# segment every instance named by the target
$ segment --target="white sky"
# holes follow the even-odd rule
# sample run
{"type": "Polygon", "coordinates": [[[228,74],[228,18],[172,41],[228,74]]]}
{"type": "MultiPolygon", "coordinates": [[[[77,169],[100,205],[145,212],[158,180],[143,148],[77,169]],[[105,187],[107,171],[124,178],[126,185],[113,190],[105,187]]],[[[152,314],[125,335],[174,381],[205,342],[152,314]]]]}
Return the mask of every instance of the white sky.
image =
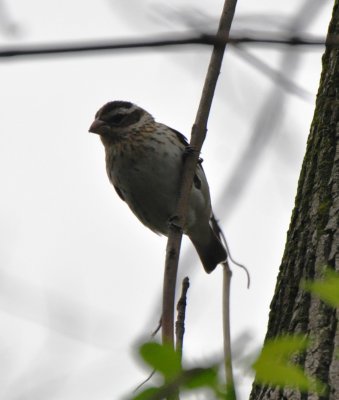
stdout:
{"type": "MultiPolygon", "coordinates": [[[[210,48],[187,48],[96,54],[52,58],[0,60],[1,114],[0,159],[0,180],[2,187],[0,202],[0,355],[0,399],[99,400],[128,398],[132,390],[149,372],[140,367],[135,357],[136,344],[156,327],[159,318],[165,246],[167,241],[143,227],[113,190],[106,177],[103,148],[98,137],[87,132],[96,110],[105,102],[116,99],[133,101],[151,112],[157,120],[176,128],[189,137],[209,59],[210,48]]],[[[306,51],[290,50],[287,77],[312,94],[308,100],[282,92],[272,81],[229,49],[226,54],[210,118],[208,135],[202,155],[216,213],[226,234],[233,257],[248,267],[252,281],[251,290],[246,290],[246,278],[242,270],[235,268],[232,283],[232,331],[235,344],[242,338],[236,357],[242,357],[259,348],[265,335],[269,309],[294,201],[299,173],[314,106],[314,102],[320,74],[322,50],[306,51]],[[244,189],[234,202],[230,196],[221,198],[258,119],[263,120],[268,116],[262,111],[269,92],[276,99],[284,99],[266,123],[278,121],[257,162],[247,173],[249,180],[236,182],[244,189]]],[[[17,36],[11,37],[0,31],[0,46],[107,38],[137,38],[158,33],[213,26],[221,11],[222,1],[172,1],[170,6],[164,1],[120,0],[82,1],[78,0],[34,1],[13,0],[4,2],[11,21],[17,25],[17,36]]],[[[222,349],[221,310],[221,270],[209,275],[205,274],[189,242],[184,239],[181,275],[189,274],[191,282],[188,298],[185,357],[188,362],[205,361],[219,355],[222,349]]],[[[284,31],[302,4],[300,0],[279,1],[239,1],[235,26],[237,30],[284,31]]],[[[323,5],[302,31],[322,36],[326,33],[333,1],[314,0],[323,5]]],[[[272,68],[279,69],[287,49],[246,48],[272,68]]],[[[247,399],[252,378],[245,378],[243,369],[238,369],[239,400],[247,399]]]]}

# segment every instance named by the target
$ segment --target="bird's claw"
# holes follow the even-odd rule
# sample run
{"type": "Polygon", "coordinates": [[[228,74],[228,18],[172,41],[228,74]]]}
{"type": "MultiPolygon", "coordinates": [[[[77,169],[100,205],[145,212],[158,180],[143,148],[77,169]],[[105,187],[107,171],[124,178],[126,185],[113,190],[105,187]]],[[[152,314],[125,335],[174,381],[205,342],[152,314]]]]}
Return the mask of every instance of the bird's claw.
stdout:
{"type": "MultiPolygon", "coordinates": [[[[184,158],[191,154],[193,154],[198,152],[195,148],[190,145],[187,145],[184,150],[183,156],[184,158]]],[[[199,157],[198,162],[200,165],[203,161],[203,159],[199,157]]]]}

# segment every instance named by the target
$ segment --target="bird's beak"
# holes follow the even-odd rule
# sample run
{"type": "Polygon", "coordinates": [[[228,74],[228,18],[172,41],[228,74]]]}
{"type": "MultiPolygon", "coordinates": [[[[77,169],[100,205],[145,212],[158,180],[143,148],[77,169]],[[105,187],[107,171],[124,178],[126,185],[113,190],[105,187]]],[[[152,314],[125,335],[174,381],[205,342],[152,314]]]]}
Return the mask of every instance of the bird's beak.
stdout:
{"type": "Polygon", "coordinates": [[[94,133],[101,135],[106,135],[109,131],[110,129],[106,122],[103,121],[99,119],[95,119],[93,123],[91,125],[89,129],[89,132],[94,133]]]}

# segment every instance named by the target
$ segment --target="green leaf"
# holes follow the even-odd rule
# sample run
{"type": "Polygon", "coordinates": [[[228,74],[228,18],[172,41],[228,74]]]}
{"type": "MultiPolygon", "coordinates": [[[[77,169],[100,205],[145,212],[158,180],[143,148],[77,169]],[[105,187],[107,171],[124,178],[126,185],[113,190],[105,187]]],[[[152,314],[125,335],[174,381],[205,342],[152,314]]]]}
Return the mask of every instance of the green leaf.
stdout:
{"type": "Polygon", "coordinates": [[[161,373],[167,380],[176,376],[181,372],[181,363],[179,354],[174,351],[169,345],[162,345],[158,343],[152,342],[143,344],[140,348],[140,354],[144,361],[147,363],[157,371],[161,373]]]}
{"type": "Polygon", "coordinates": [[[186,377],[184,387],[191,389],[194,389],[203,387],[207,387],[216,388],[217,384],[217,370],[214,368],[196,368],[191,370],[186,370],[185,373],[186,377]]]}
{"type": "Polygon", "coordinates": [[[318,392],[324,389],[324,385],[308,377],[300,367],[292,363],[291,357],[305,350],[308,344],[304,337],[297,335],[288,335],[270,340],[266,342],[259,357],[253,365],[256,375],[256,382],[263,384],[267,384],[273,386],[279,386],[296,388],[302,391],[309,391],[318,392]]]}
{"type": "Polygon", "coordinates": [[[334,307],[339,307],[339,273],[332,270],[328,269],[325,274],[325,278],[321,280],[309,281],[305,281],[302,285],[303,288],[319,297],[323,301],[334,307]]]}

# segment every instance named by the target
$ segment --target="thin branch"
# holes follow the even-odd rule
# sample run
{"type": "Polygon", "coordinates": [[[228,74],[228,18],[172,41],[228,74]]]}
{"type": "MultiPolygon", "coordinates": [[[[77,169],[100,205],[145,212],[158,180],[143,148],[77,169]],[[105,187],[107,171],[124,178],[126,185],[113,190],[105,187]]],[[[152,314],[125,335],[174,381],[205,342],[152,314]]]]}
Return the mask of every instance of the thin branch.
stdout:
{"type": "Polygon", "coordinates": [[[147,382],[149,382],[154,375],[156,371],[155,369],[154,369],[147,378],[138,385],[133,391],[133,393],[135,393],[141,389],[147,382]]]}
{"type": "MultiPolygon", "coordinates": [[[[226,381],[226,386],[229,400],[236,400],[236,394],[234,382],[232,361],[231,340],[230,304],[230,292],[232,272],[229,267],[228,260],[222,263],[223,269],[222,303],[223,338],[224,360],[225,375],[226,381]]],[[[227,250],[228,259],[232,259],[230,255],[227,242],[224,234],[213,214],[211,221],[214,231],[222,242],[223,242],[227,250]]],[[[243,268],[247,274],[248,282],[248,288],[250,283],[250,277],[247,268],[237,263],[235,264],[243,268]]]]}
{"type": "Polygon", "coordinates": [[[224,362],[226,379],[227,393],[229,393],[230,399],[236,399],[235,387],[234,382],[232,362],[231,344],[230,323],[230,285],[232,273],[226,260],[223,264],[223,298],[222,302],[223,318],[223,325],[224,347],[224,362]]]}
{"type": "Polygon", "coordinates": [[[217,82],[228,37],[236,6],[236,0],[225,0],[224,7],[222,12],[217,35],[225,39],[223,43],[218,45],[214,46],[203,89],[195,122],[192,128],[190,147],[195,151],[188,153],[184,160],[184,165],[175,216],[176,216],[176,224],[172,223],[169,228],[169,235],[167,244],[163,294],[162,331],[162,337],[164,343],[174,344],[174,305],[176,281],[182,234],[189,203],[189,197],[198,160],[202,145],[206,135],[208,118],[217,82]]]}
{"type": "Polygon", "coordinates": [[[214,232],[216,233],[220,240],[223,244],[226,250],[227,254],[227,258],[236,266],[244,270],[246,274],[247,278],[247,287],[249,290],[250,286],[250,282],[251,280],[250,278],[250,274],[248,268],[244,265],[236,261],[232,256],[226,237],[219,224],[214,215],[212,215],[211,222],[214,232]]]}
{"type": "Polygon", "coordinates": [[[155,330],[151,333],[151,337],[154,338],[161,328],[162,324],[162,318],[160,318],[157,326],[155,330]]]}
{"type": "Polygon", "coordinates": [[[178,302],[177,307],[178,314],[176,324],[176,349],[177,353],[181,356],[179,357],[182,358],[183,345],[183,341],[185,330],[185,324],[186,306],[187,302],[186,300],[187,296],[187,292],[189,288],[189,278],[185,277],[182,283],[182,291],[181,296],[178,302]]]}
{"type": "Polygon", "coordinates": [[[51,45],[19,46],[3,46],[0,50],[0,58],[6,58],[40,56],[53,56],[90,52],[101,52],[106,51],[140,49],[161,47],[191,45],[204,45],[220,47],[225,46],[227,43],[236,45],[239,44],[247,44],[274,47],[278,45],[316,47],[325,45],[335,47],[339,47],[339,38],[334,36],[326,40],[322,37],[303,36],[279,37],[273,34],[265,34],[268,36],[252,36],[231,36],[226,38],[219,34],[215,35],[191,33],[181,34],[173,34],[157,40],[147,38],[140,40],[113,40],[81,42],[72,44],[64,43],[51,45]]]}

